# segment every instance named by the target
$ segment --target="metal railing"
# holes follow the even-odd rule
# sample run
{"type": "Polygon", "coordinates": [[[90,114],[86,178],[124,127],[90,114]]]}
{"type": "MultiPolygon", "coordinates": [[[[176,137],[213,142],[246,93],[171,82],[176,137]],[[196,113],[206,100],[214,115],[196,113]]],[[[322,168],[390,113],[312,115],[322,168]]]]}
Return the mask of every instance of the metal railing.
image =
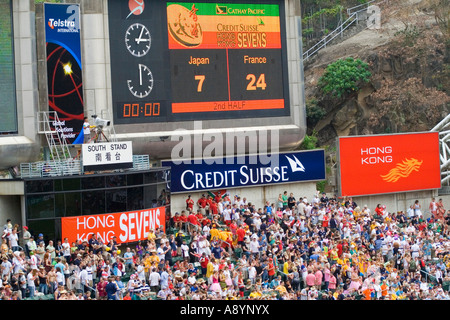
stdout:
{"type": "MultiPolygon", "coordinates": [[[[31,178],[54,177],[59,176],[80,175],[84,174],[82,163],[82,160],[74,159],[66,159],[68,160],[55,161],[57,160],[42,161],[31,163],[21,163],[19,176],[22,178],[31,178]]],[[[113,171],[142,171],[149,170],[151,167],[148,155],[133,155],[133,167],[128,169],[118,169],[113,171]]]]}
{"type": "Polygon", "coordinates": [[[366,3],[360,4],[358,5],[347,9],[347,14],[350,15],[354,13],[361,12],[367,10],[367,9],[371,3],[373,3],[377,0],[371,0],[366,3]]]}
{"type": "MultiPolygon", "coordinates": [[[[338,36],[343,37],[343,33],[352,25],[357,24],[361,21],[366,18],[367,9],[377,0],[371,0],[366,3],[355,6],[347,9],[348,18],[338,26],[338,27],[328,34],[317,43],[313,46],[303,53],[303,61],[305,61],[322,49],[326,47],[329,43],[338,37],[338,36]]],[[[375,4],[381,4],[387,0],[380,1],[375,4]]]]}
{"type": "Polygon", "coordinates": [[[324,48],[332,41],[338,36],[342,36],[343,32],[347,29],[352,25],[357,22],[357,13],[355,12],[349,16],[349,18],[342,23],[335,29],[306,51],[303,54],[303,61],[305,61],[315,54],[320,50],[324,48]]]}
{"type": "Polygon", "coordinates": [[[450,115],[447,115],[444,119],[439,122],[435,127],[430,130],[430,132],[438,132],[439,138],[440,158],[441,180],[441,186],[450,185],[450,115]]]}
{"type": "Polygon", "coordinates": [[[64,136],[63,128],[59,119],[57,111],[41,111],[37,113],[38,121],[38,134],[45,134],[47,141],[50,153],[53,160],[63,160],[68,158],[70,153],[69,152],[68,145],[65,137],[64,136]]]}

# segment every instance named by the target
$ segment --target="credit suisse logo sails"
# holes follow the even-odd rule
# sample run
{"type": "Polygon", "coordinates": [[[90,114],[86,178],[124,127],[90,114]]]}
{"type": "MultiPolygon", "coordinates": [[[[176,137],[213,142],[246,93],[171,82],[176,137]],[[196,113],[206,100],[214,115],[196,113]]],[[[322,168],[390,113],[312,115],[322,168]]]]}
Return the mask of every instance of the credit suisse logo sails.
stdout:
{"type": "Polygon", "coordinates": [[[204,160],[197,163],[194,160],[187,164],[181,163],[177,164],[169,161],[163,162],[163,166],[171,166],[171,192],[177,192],[201,190],[250,186],[305,181],[316,181],[325,179],[325,171],[324,150],[315,150],[315,151],[285,154],[279,154],[277,165],[273,165],[274,161],[265,165],[258,157],[254,157],[259,161],[251,161],[249,157],[245,157],[245,162],[233,157],[231,162],[224,157],[221,162],[209,163],[204,160]]]}

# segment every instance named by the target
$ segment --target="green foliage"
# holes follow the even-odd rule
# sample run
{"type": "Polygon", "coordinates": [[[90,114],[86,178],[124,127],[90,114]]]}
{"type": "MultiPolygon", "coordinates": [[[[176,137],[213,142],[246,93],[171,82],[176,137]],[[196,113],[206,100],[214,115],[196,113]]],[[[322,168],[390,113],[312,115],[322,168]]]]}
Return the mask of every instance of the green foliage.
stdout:
{"type": "Polygon", "coordinates": [[[317,100],[313,98],[306,101],[306,115],[309,128],[310,127],[314,126],[319,121],[326,115],[326,111],[321,107],[317,104],[317,100]]]}
{"type": "Polygon", "coordinates": [[[313,34],[314,31],[313,28],[306,28],[308,29],[303,29],[302,32],[303,36],[307,36],[313,34]]]}
{"type": "Polygon", "coordinates": [[[317,11],[310,15],[303,18],[302,21],[305,24],[313,20],[316,20],[320,18],[320,16],[324,15],[329,16],[335,16],[340,13],[343,9],[344,8],[340,5],[336,5],[330,8],[324,8],[318,11],[317,11]]]}
{"type": "Polygon", "coordinates": [[[325,192],[325,187],[327,183],[326,179],[318,182],[317,181],[316,186],[317,190],[321,193],[325,192]]]}
{"type": "Polygon", "coordinates": [[[316,148],[317,146],[318,139],[317,134],[318,133],[314,131],[312,134],[313,135],[305,135],[304,139],[301,145],[300,144],[300,149],[305,150],[312,150],[316,148]]]}
{"type": "Polygon", "coordinates": [[[350,57],[345,59],[340,59],[328,65],[323,75],[319,79],[318,85],[324,94],[329,94],[333,97],[342,98],[349,94],[350,94],[359,90],[361,85],[368,82],[371,76],[368,65],[359,59],[354,59],[350,57]]]}

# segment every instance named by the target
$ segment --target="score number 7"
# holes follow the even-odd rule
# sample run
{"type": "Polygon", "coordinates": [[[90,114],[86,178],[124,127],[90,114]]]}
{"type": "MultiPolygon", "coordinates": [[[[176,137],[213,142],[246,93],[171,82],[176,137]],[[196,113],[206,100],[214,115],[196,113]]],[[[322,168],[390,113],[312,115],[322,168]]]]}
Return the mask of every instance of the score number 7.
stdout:
{"type": "Polygon", "coordinates": [[[197,92],[202,92],[202,89],[205,78],[205,75],[196,75],[195,78],[196,81],[199,81],[197,89],[197,92]]]}

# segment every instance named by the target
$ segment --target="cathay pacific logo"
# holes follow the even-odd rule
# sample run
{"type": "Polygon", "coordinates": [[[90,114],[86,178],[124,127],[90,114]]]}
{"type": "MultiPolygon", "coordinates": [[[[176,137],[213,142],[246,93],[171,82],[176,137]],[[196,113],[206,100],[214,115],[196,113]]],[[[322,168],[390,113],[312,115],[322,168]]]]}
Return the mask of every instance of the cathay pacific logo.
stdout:
{"type": "Polygon", "coordinates": [[[293,156],[294,159],[292,159],[287,156],[286,157],[289,162],[292,172],[296,172],[298,171],[305,172],[305,168],[301,162],[299,161],[297,157],[293,156]]]}

